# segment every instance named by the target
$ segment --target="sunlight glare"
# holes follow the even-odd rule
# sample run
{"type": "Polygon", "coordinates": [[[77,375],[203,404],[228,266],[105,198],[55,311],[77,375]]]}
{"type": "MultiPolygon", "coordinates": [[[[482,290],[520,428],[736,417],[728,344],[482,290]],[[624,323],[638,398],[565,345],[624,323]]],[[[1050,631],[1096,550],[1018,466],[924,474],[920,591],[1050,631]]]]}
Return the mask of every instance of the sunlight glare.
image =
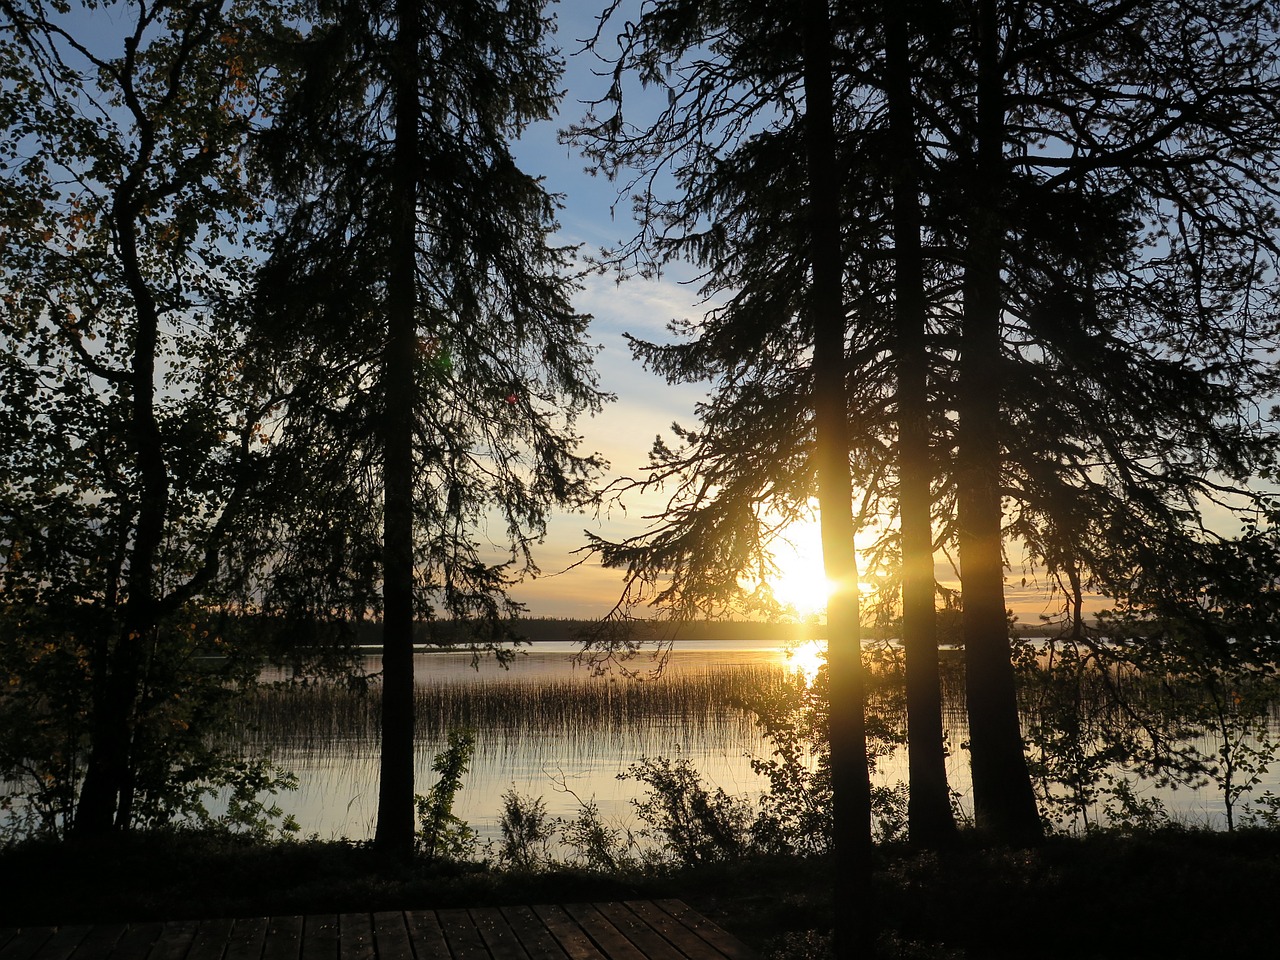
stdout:
{"type": "Polygon", "coordinates": [[[798,617],[824,616],[833,585],[825,576],[819,526],[814,522],[798,522],[790,525],[785,534],[785,540],[780,540],[773,550],[773,557],[779,571],[771,580],[770,587],[775,598],[781,605],[792,607],[798,617]]]}
{"type": "Polygon", "coordinates": [[[786,664],[791,671],[802,679],[806,686],[811,686],[815,680],[820,669],[826,659],[826,642],[822,640],[808,640],[786,650],[786,664]]]}

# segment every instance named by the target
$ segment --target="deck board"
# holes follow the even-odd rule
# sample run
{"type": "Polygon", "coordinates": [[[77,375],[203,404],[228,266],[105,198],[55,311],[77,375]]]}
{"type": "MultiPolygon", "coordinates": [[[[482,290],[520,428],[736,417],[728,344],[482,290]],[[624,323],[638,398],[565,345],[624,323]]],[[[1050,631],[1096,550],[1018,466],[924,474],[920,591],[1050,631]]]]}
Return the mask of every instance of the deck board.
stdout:
{"type": "Polygon", "coordinates": [[[389,912],[377,912],[373,916],[373,930],[378,960],[414,960],[414,956],[405,916],[402,912],[389,912]]]}
{"type": "Polygon", "coordinates": [[[339,918],[339,957],[343,960],[375,960],[375,951],[371,914],[359,913],[361,914],[342,914],[339,918]]]}
{"type": "Polygon", "coordinates": [[[88,925],[60,926],[40,948],[34,956],[33,960],[66,960],[90,932],[92,928],[88,925]]]}
{"type": "Polygon", "coordinates": [[[15,931],[0,950],[0,960],[31,960],[46,942],[52,938],[56,931],[49,928],[27,928],[15,931]]]}
{"type": "Polygon", "coordinates": [[[506,919],[498,909],[476,909],[468,911],[472,920],[490,957],[494,960],[530,960],[528,954],[506,919]]]}
{"type": "Polygon", "coordinates": [[[149,955],[147,960],[186,960],[189,952],[199,930],[199,923],[195,921],[176,921],[164,924],[164,929],[149,955]]]}
{"type": "Polygon", "coordinates": [[[433,911],[411,911],[404,914],[416,960],[450,960],[449,948],[438,918],[433,911]]]}
{"type": "MultiPolygon", "coordinates": [[[[271,917],[266,934],[266,938],[262,955],[264,960],[300,960],[304,921],[302,916],[271,917]]],[[[149,960],[160,960],[154,956],[149,960]]]]}
{"type": "Polygon", "coordinates": [[[756,955],[743,943],[706,918],[694,911],[681,901],[673,899],[665,899],[652,902],[676,919],[687,928],[694,932],[726,960],[756,960],[756,955]]]}
{"type": "Polygon", "coordinates": [[[569,956],[565,949],[531,908],[526,906],[500,908],[500,911],[531,960],[569,960],[569,956]]]}
{"type": "Polygon", "coordinates": [[[678,900],[670,900],[366,913],[138,923],[0,929],[0,960],[757,960],[746,946],[678,900]]]}
{"type": "Polygon", "coordinates": [[[652,927],[637,914],[622,903],[601,903],[595,905],[598,911],[646,957],[650,960],[686,960],[683,954],[672,945],[666,937],[652,927]]]}

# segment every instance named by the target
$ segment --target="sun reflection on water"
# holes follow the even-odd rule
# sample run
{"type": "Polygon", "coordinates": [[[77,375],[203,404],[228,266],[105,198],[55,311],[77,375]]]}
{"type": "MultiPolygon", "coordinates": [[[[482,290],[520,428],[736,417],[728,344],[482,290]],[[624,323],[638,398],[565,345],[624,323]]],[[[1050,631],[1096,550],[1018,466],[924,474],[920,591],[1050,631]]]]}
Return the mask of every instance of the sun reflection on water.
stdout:
{"type": "Polygon", "coordinates": [[[783,654],[783,664],[795,675],[801,677],[807,686],[814,682],[820,669],[826,660],[826,640],[807,640],[799,643],[785,650],[783,654]]]}

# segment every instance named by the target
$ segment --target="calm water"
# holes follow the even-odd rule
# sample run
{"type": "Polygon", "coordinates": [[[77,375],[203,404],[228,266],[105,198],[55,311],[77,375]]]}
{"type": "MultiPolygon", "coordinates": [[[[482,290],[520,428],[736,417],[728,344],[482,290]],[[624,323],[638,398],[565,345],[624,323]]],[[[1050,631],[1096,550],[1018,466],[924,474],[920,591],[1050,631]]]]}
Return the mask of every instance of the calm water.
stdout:
{"type": "MultiPolygon", "coordinates": [[[[597,676],[573,662],[574,646],[568,643],[536,643],[505,669],[490,661],[473,668],[470,654],[420,653],[415,660],[418,707],[417,791],[424,794],[437,777],[429,767],[452,729],[471,729],[477,747],[454,811],[485,839],[498,839],[502,794],[512,787],[523,795],[543,798],[551,816],[572,818],[580,801],[594,800],[608,824],[635,826],[630,801],[642,793],[643,785],[617,777],[642,757],[689,758],[708,784],[735,795],[758,796],[764,784],[751,770],[751,760],[771,753],[750,712],[737,705],[752,690],[763,690],[817,667],[812,646],[793,650],[771,642],[678,641],[660,676],[640,680],[597,676]]],[[[261,715],[250,719],[245,730],[255,748],[269,748],[277,764],[297,774],[299,789],[280,798],[281,805],[298,819],[304,836],[362,839],[373,835],[378,779],[377,697],[313,687],[267,697],[261,715]]],[[[1140,798],[1157,797],[1173,817],[1195,824],[1225,825],[1217,787],[1159,789],[1148,783],[1135,787],[1140,798]]],[[[962,692],[945,690],[949,781],[963,813],[971,812],[962,692]]],[[[901,750],[880,761],[875,780],[888,786],[907,779],[905,752],[901,750]]],[[[1280,792],[1280,763],[1252,793],[1280,792]]],[[[652,672],[652,661],[640,658],[630,665],[644,675],[652,672]]],[[[1203,753],[1213,752],[1214,743],[1196,743],[1203,753]]],[[[376,672],[379,661],[370,657],[365,668],[376,672]]]]}
{"type": "MultiPolygon", "coordinates": [[[[630,799],[641,795],[643,785],[617,777],[642,757],[690,758],[707,782],[734,794],[759,794],[762,784],[749,767],[751,758],[770,754],[750,712],[729,702],[745,691],[779,683],[811,661],[790,656],[786,648],[769,642],[691,641],[676,645],[659,676],[652,676],[655,664],[646,656],[628,664],[645,679],[593,676],[588,668],[573,664],[573,644],[540,642],[518,656],[507,670],[488,660],[473,668],[469,653],[424,653],[414,657],[418,704],[417,792],[424,793],[436,779],[430,763],[445,744],[450,729],[471,729],[477,746],[454,811],[485,839],[498,838],[502,794],[512,787],[525,796],[543,797],[552,816],[573,817],[581,801],[596,800],[606,823],[630,823],[630,799]]],[[[333,699],[314,708],[305,701],[329,697],[311,688],[287,695],[297,701],[275,704],[258,722],[250,743],[269,749],[276,763],[298,775],[299,789],[279,798],[282,806],[297,817],[304,836],[370,838],[377,809],[378,745],[376,699],[332,691],[333,699]]],[[[378,670],[377,658],[369,658],[366,669],[378,670]]]]}

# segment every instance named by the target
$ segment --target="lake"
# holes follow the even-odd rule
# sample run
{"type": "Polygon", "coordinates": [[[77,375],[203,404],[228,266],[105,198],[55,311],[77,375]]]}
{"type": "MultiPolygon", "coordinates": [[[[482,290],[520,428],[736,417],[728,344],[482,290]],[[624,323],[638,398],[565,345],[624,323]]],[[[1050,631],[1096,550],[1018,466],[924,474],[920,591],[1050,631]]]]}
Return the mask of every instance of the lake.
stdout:
{"type": "MultiPolygon", "coordinates": [[[[415,657],[418,714],[417,791],[424,794],[437,777],[430,765],[452,730],[471,730],[477,746],[454,811],[485,840],[498,839],[502,794],[512,788],[525,796],[542,797],[551,816],[574,817],[580,801],[595,800],[606,824],[635,826],[630,801],[642,794],[643,785],[618,776],[643,757],[688,758],[708,783],[734,795],[758,796],[764,785],[751,769],[751,759],[770,755],[771,746],[741,702],[815,669],[819,652],[812,644],[793,649],[774,641],[676,641],[659,676],[648,656],[630,663],[645,679],[593,675],[587,667],[574,664],[575,646],[567,642],[540,642],[524,648],[506,670],[489,659],[473,668],[470,653],[424,652],[415,657]]],[[[325,684],[264,690],[242,731],[254,749],[269,749],[276,763],[298,775],[299,789],[281,796],[280,804],[297,818],[305,837],[366,839],[373,835],[377,807],[378,751],[378,695],[325,684]]],[[[944,718],[950,750],[948,774],[961,814],[971,814],[962,685],[958,670],[944,671],[944,718]]],[[[1136,785],[1139,799],[1157,799],[1174,817],[1190,823],[1224,825],[1220,793],[1213,784],[1176,789],[1147,782],[1136,785]]],[[[875,781],[890,786],[907,778],[904,749],[879,760],[875,781]]],[[[1252,793],[1280,792],[1280,767],[1264,776],[1252,793]]],[[[1206,756],[1217,747],[1203,736],[1193,743],[1206,756]]],[[[363,665],[371,673],[380,667],[372,656],[363,665]]]]}
{"type": "MultiPolygon", "coordinates": [[[[710,783],[734,794],[759,794],[762,784],[749,765],[752,757],[768,756],[770,749],[749,712],[736,704],[753,693],[775,687],[813,662],[769,641],[677,641],[657,676],[653,659],[645,654],[628,664],[644,679],[593,675],[589,668],[574,664],[575,645],[565,642],[540,642],[523,648],[507,669],[488,659],[473,668],[470,653],[424,652],[414,656],[418,713],[417,792],[424,793],[437,778],[430,765],[452,730],[470,729],[477,746],[454,811],[486,839],[498,838],[501,795],[512,787],[525,796],[543,797],[552,816],[572,817],[580,801],[595,799],[606,822],[629,821],[630,800],[642,793],[643,785],[617,777],[641,757],[687,757],[710,783]]],[[[378,760],[377,697],[326,685],[265,692],[259,714],[246,716],[245,734],[254,749],[269,749],[276,763],[298,775],[298,789],[281,797],[281,806],[297,817],[304,835],[361,839],[373,836],[377,804],[378,760]]],[[[363,665],[370,673],[380,668],[377,657],[370,657],[363,665]]]]}

